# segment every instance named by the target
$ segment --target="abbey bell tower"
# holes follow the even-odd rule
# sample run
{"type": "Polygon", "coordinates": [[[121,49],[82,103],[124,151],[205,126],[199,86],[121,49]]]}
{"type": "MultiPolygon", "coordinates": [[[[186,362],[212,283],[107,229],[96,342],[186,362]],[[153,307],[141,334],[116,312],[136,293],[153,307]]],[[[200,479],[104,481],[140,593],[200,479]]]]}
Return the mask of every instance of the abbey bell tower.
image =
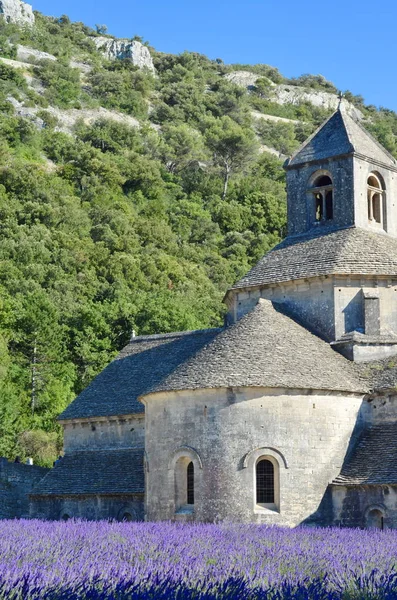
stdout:
{"type": "Polygon", "coordinates": [[[397,161],[341,106],[305,143],[286,163],[288,199],[288,235],[295,235],[312,231],[325,232],[332,229],[354,226],[377,232],[382,232],[397,237],[397,216],[395,208],[397,197],[397,161]]]}
{"type": "Polygon", "coordinates": [[[341,106],[301,147],[285,164],[287,177],[288,237],[267,254],[227,294],[225,300],[229,309],[229,321],[234,322],[251,309],[260,297],[267,298],[283,306],[287,312],[305,325],[309,329],[332,344],[334,348],[352,360],[361,361],[373,360],[397,354],[397,161],[347,111],[341,101],[341,106]]]}

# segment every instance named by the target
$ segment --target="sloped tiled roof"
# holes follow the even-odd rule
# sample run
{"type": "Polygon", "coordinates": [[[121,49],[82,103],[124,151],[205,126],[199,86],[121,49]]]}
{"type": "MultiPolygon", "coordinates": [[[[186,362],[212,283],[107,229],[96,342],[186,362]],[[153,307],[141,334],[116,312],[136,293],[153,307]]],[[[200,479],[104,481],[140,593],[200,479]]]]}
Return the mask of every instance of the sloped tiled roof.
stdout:
{"type": "Polygon", "coordinates": [[[304,164],[308,162],[322,160],[340,155],[355,153],[375,160],[389,166],[397,167],[397,162],[365,129],[359,122],[354,119],[343,109],[338,109],[328,120],[316,130],[293,155],[286,165],[288,167],[304,164]]]}
{"type": "Polygon", "coordinates": [[[338,485],[397,484],[397,422],[385,423],[377,425],[365,430],[357,442],[352,452],[343,465],[340,474],[332,483],[338,485]]]}
{"type": "Polygon", "coordinates": [[[208,388],[254,386],[297,388],[311,388],[319,390],[335,390],[353,392],[361,392],[367,388],[360,379],[356,366],[331,349],[330,345],[311,333],[288,316],[278,307],[267,300],[259,300],[256,307],[235,324],[222,331],[209,343],[154,386],[151,392],[208,388]]]}
{"type": "Polygon", "coordinates": [[[98,450],[78,452],[65,455],[33,489],[31,495],[82,495],[107,494],[116,495],[121,494],[144,493],[144,475],[143,460],[144,450],[122,449],[124,450],[98,450]]]}
{"type": "Polygon", "coordinates": [[[368,380],[371,390],[376,390],[380,391],[385,390],[390,390],[397,391],[397,356],[393,356],[382,360],[367,362],[360,365],[362,372],[362,376],[368,380]]]}
{"type": "Polygon", "coordinates": [[[264,256],[247,274],[234,285],[232,289],[256,286],[331,274],[358,275],[397,275],[397,239],[384,234],[372,232],[358,228],[353,227],[326,233],[311,233],[303,236],[287,238],[264,256]]]}
{"type": "Polygon", "coordinates": [[[141,336],[133,339],[120,353],[89,385],[65,410],[60,416],[60,420],[106,416],[113,416],[140,413],[144,413],[144,407],[136,398],[145,393],[204,345],[213,339],[220,329],[211,329],[198,331],[146,336],[141,336]]]}

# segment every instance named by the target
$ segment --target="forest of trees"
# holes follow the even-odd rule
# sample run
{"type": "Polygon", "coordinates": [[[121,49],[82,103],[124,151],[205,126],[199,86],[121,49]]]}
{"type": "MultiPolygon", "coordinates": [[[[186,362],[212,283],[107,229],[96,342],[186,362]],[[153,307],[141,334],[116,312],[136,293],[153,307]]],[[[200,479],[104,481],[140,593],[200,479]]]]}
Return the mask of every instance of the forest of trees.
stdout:
{"type": "MultiPolygon", "coordinates": [[[[282,107],[265,97],[268,81],[284,81],[278,70],[263,64],[249,68],[261,76],[251,93],[227,80],[224,75],[236,68],[188,51],[178,56],[152,52],[157,76],[139,70],[128,61],[106,61],[96,49],[91,38],[96,32],[63,16],[57,19],[36,15],[36,26],[31,30],[0,22],[0,56],[15,59],[17,43],[55,54],[58,60],[33,63],[29,75],[41,84],[36,90],[22,72],[0,61],[0,456],[32,456],[40,464],[50,464],[62,445],[61,434],[55,418],[129,339],[132,329],[147,334],[217,326],[223,321],[222,298],[227,288],[285,235],[286,213],[283,162],[271,154],[258,152],[261,142],[285,154],[293,151],[329,113],[308,104],[282,107]],[[103,107],[137,117],[141,126],[135,129],[121,122],[100,120],[89,126],[78,121],[72,134],[59,130],[57,119],[47,110],[49,106],[77,109],[103,107]],[[10,97],[36,108],[44,126],[15,115],[10,97]],[[253,123],[252,110],[294,119],[299,123],[253,123]],[[71,58],[86,61],[92,70],[84,76],[69,65],[71,58]]],[[[370,120],[368,126],[388,149],[396,154],[397,117],[393,112],[364,106],[361,98],[350,97],[370,120]]],[[[324,79],[308,76],[289,83],[330,90],[331,84],[324,79]]]]}

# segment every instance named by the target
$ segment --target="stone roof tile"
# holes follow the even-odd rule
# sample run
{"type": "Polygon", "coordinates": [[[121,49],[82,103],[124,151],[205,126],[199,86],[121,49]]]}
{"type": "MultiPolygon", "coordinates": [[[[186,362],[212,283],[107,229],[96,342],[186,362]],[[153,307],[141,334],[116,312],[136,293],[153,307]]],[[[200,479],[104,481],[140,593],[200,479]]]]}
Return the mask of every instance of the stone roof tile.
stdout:
{"type": "Polygon", "coordinates": [[[397,239],[381,233],[377,233],[353,227],[325,233],[321,231],[297,237],[288,237],[267,254],[241,279],[231,289],[251,287],[319,276],[335,274],[352,275],[397,275],[397,239]]]}
{"type": "Polygon", "coordinates": [[[390,166],[397,167],[397,163],[393,156],[374,139],[359,122],[354,119],[342,108],[337,110],[330,118],[315,131],[293,155],[290,160],[286,163],[286,168],[314,161],[321,161],[325,159],[341,155],[353,153],[373,159],[383,164],[390,166]]]}
{"type": "Polygon", "coordinates": [[[102,494],[116,495],[121,494],[144,493],[144,472],[143,463],[144,449],[125,449],[121,450],[98,450],[77,452],[65,455],[33,489],[31,495],[52,495],[56,496],[69,495],[91,495],[102,494]]]}
{"type": "Polygon", "coordinates": [[[360,377],[356,366],[334,351],[330,345],[311,333],[284,313],[282,308],[266,300],[260,300],[256,307],[235,324],[223,330],[211,341],[153,387],[149,392],[229,387],[255,386],[297,388],[359,392],[367,389],[360,377]]]}
{"type": "Polygon", "coordinates": [[[367,429],[362,433],[350,455],[348,456],[343,465],[340,474],[332,483],[336,485],[352,485],[397,484],[397,422],[386,422],[367,429]]]}
{"type": "Polygon", "coordinates": [[[142,336],[134,338],[119,354],[62,413],[58,419],[62,420],[144,413],[144,406],[136,398],[146,392],[209,341],[221,330],[211,329],[160,335],[142,336]]]}

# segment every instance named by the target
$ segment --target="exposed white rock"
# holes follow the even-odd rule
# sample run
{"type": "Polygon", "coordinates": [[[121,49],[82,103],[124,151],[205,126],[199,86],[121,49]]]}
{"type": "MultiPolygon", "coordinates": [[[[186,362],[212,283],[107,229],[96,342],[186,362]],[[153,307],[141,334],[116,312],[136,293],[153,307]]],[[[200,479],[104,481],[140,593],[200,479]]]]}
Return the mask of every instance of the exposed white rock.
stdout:
{"type": "Polygon", "coordinates": [[[225,78],[231,82],[241,87],[250,88],[254,86],[259,77],[259,75],[249,71],[235,71],[225,75],[225,78]]]}
{"type": "Polygon", "coordinates": [[[4,57],[0,57],[0,61],[9,66],[13,68],[19,69],[26,70],[31,68],[31,64],[29,63],[19,61],[11,59],[8,59],[4,57]]]}
{"type": "MultiPolygon", "coordinates": [[[[299,104],[303,102],[308,102],[314,106],[322,108],[336,110],[340,100],[337,94],[322,91],[313,89],[308,89],[304,87],[284,84],[276,85],[272,90],[272,100],[280,104],[299,104]]],[[[360,110],[349,103],[349,112],[359,119],[363,119],[363,115],[360,110]]]]}
{"type": "Polygon", "coordinates": [[[57,60],[55,56],[46,52],[35,49],[21,45],[17,45],[17,58],[19,61],[30,62],[34,62],[40,60],[48,60],[55,61],[57,60]]]}
{"type": "Polygon", "coordinates": [[[241,70],[239,71],[234,71],[227,74],[225,78],[231,82],[241,87],[245,88],[249,90],[254,87],[258,79],[267,79],[269,83],[269,87],[275,86],[274,82],[260,75],[254,73],[250,71],[245,71],[241,70]]]}
{"type": "Polygon", "coordinates": [[[86,74],[90,73],[92,70],[92,68],[90,64],[72,59],[69,64],[71,68],[75,68],[79,70],[81,73],[86,74]]]}
{"type": "Polygon", "coordinates": [[[2,14],[7,23],[15,23],[19,25],[26,25],[31,26],[35,23],[35,18],[33,12],[32,6],[23,2],[20,0],[0,0],[0,14],[2,14]]]}
{"type": "Polygon", "coordinates": [[[155,71],[153,61],[148,48],[138,41],[133,41],[126,39],[118,39],[102,36],[91,38],[98,49],[110,60],[117,59],[125,59],[130,60],[133,64],[142,69],[145,68],[154,73],[155,71]]]}
{"type": "Polygon", "coordinates": [[[281,117],[272,115],[264,114],[258,111],[251,111],[251,116],[256,120],[263,119],[268,121],[281,122],[297,124],[301,122],[300,121],[281,117]]]}
{"type": "Polygon", "coordinates": [[[288,157],[285,155],[273,148],[263,144],[262,143],[259,147],[259,153],[262,154],[266,152],[271,154],[275,156],[280,159],[284,160],[288,157]]]}
{"type": "MultiPolygon", "coordinates": [[[[72,133],[77,121],[81,120],[86,124],[90,124],[100,119],[106,119],[116,121],[132,127],[139,128],[140,125],[138,120],[131,116],[109,110],[104,108],[92,109],[69,109],[65,110],[53,107],[49,107],[44,110],[58,119],[58,126],[55,130],[67,133],[72,133]]],[[[44,109],[33,107],[27,107],[12,97],[8,97],[8,101],[12,103],[14,107],[16,115],[30,119],[40,128],[44,125],[43,121],[36,114],[44,109]]]]}

